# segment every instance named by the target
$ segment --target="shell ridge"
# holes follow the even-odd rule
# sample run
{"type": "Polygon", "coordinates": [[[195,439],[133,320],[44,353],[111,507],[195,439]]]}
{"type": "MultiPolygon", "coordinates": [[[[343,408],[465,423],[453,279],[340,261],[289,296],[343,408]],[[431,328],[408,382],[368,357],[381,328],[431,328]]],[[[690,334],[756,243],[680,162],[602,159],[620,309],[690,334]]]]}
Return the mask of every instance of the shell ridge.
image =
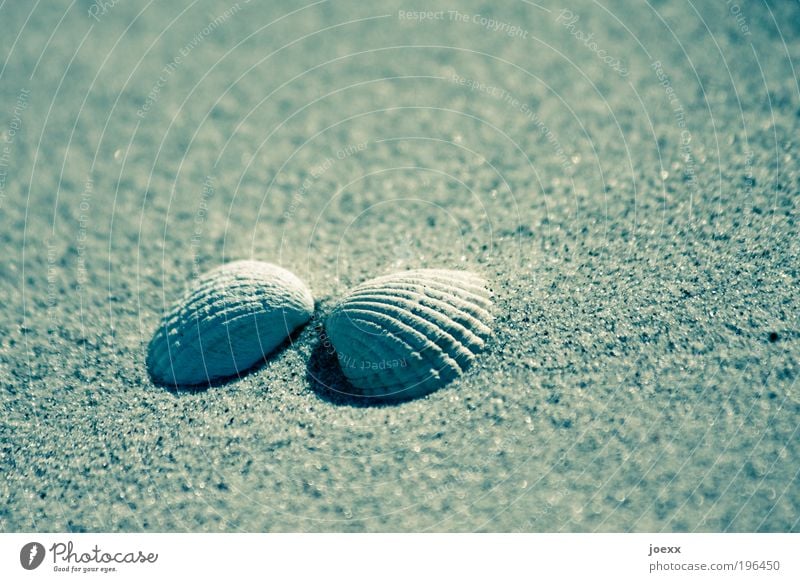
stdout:
{"type": "MultiPolygon", "coordinates": [[[[351,305],[380,305],[391,306],[399,310],[405,308],[414,314],[418,311],[427,316],[432,323],[442,325],[449,321],[453,323],[452,328],[457,331],[461,342],[467,345],[483,345],[481,335],[489,334],[491,330],[478,318],[452,305],[439,301],[434,301],[432,305],[427,304],[424,297],[420,296],[409,298],[402,307],[386,301],[384,297],[379,295],[373,296],[362,294],[353,298],[351,305]],[[472,331],[469,327],[476,327],[479,333],[472,331]]],[[[485,318],[489,318],[491,314],[485,313],[485,318]]],[[[450,328],[452,324],[448,323],[446,327],[450,328]]]]}
{"type": "MultiPolygon", "coordinates": [[[[430,337],[404,322],[395,319],[388,315],[365,310],[359,310],[360,317],[368,320],[374,323],[383,330],[391,332],[388,324],[393,324],[399,327],[401,332],[408,338],[417,340],[412,344],[405,340],[401,340],[405,343],[421,356],[425,354],[424,360],[435,366],[437,369],[447,366],[455,366],[460,371],[462,371],[458,361],[449,354],[437,343],[430,341],[430,337]],[[443,360],[442,365],[437,365],[437,360],[443,360]]],[[[396,330],[393,335],[397,336],[396,330]]]]}
{"type": "Polygon", "coordinates": [[[235,375],[251,367],[281,344],[298,327],[310,319],[314,309],[312,293],[298,277],[279,266],[261,262],[245,260],[222,265],[202,275],[163,316],[148,346],[146,360],[151,376],[158,381],[178,385],[196,385],[235,375]]]}
{"type": "Polygon", "coordinates": [[[381,276],[358,285],[341,300],[328,317],[325,326],[331,341],[338,354],[343,373],[357,392],[366,396],[410,397],[423,395],[457,378],[474,363],[478,353],[484,349],[491,332],[493,294],[482,277],[465,271],[452,271],[444,269],[420,269],[381,276]],[[366,365],[358,369],[343,364],[343,359],[360,364],[378,362],[378,366],[366,365]],[[386,360],[404,362],[404,366],[387,365],[386,360]]]}
{"type": "Polygon", "coordinates": [[[453,285],[452,281],[446,281],[426,279],[407,280],[401,279],[399,280],[389,280],[378,283],[363,284],[353,290],[352,295],[364,290],[373,289],[409,289],[430,288],[449,296],[456,295],[466,296],[474,300],[484,302],[489,305],[491,304],[490,298],[491,294],[486,288],[478,286],[462,287],[453,285]]]}
{"type": "MultiPolygon", "coordinates": [[[[345,343],[349,349],[344,353],[337,351],[337,358],[342,369],[348,378],[355,379],[357,384],[371,382],[376,373],[373,367],[380,369],[380,359],[400,360],[403,354],[397,354],[397,357],[387,358],[385,353],[380,355],[375,352],[375,342],[369,342],[365,334],[358,333],[357,329],[350,325],[346,325],[342,327],[335,326],[329,333],[331,340],[338,344],[345,343]],[[365,366],[367,362],[377,364],[365,366]]],[[[381,329],[380,325],[362,320],[361,324],[373,327],[377,330],[381,329]]],[[[392,373],[391,367],[388,372],[392,373]]]]}
{"type": "Polygon", "coordinates": [[[353,303],[351,307],[358,307],[368,311],[370,307],[377,310],[388,318],[394,318],[402,321],[405,317],[412,320],[404,323],[410,329],[418,328],[425,331],[424,338],[431,340],[445,352],[457,359],[461,357],[472,357],[472,348],[479,349],[485,344],[482,339],[457,322],[448,320],[446,316],[428,308],[419,309],[423,314],[431,316],[431,319],[427,319],[421,314],[403,307],[384,303],[359,301],[353,303]]]}

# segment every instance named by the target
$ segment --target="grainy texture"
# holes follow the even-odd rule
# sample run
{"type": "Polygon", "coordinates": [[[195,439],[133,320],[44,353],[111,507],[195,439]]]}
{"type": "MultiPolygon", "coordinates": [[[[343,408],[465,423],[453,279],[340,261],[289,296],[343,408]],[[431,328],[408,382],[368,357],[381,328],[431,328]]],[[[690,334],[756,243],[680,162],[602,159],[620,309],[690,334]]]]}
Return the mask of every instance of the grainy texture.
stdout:
{"type": "Polygon", "coordinates": [[[491,334],[491,294],[484,280],[471,272],[440,269],[421,269],[400,272],[370,280],[356,287],[335,307],[325,321],[325,336],[330,340],[330,351],[350,385],[343,388],[344,394],[393,400],[419,397],[445,385],[461,375],[472,365],[491,334]]]}
{"type": "Polygon", "coordinates": [[[208,385],[218,380],[241,376],[287,341],[295,330],[313,316],[314,302],[310,290],[292,272],[275,265],[259,261],[233,261],[204,274],[164,316],[148,346],[146,362],[153,380],[166,385],[208,385]]]}
{"type": "Polygon", "coordinates": [[[444,19],[420,21],[399,14],[425,7],[404,2],[225,3],[118,2],[94,20],[88,2],[3,2],[0,11],[0,130],[3,141],[0,367],[0,527],[3,531],[606,530],[796,531],[800,529],[799,254],[800,19],[796,2],[741,3],[746,31],[724,2],[443,2],[444,19]],[[197,393],[173,393],[151,383],[145,364],[146,345],[166,303],[185,288],[187,274],[248,257],[290,266],[314,291],[320,318],[356,283],[397,270],[434,267],[474,270],[493,282],[496,309],[495,334],[469,373],[425,398],[390,407],[370,407],[329,397],[309,380],[308,368],[330,368],[316,357],[321,319],[313,320],[287,349],[247,377],[197,393]],[[475,19],[474,14],[518,26],[525,36],[475,19]]]}

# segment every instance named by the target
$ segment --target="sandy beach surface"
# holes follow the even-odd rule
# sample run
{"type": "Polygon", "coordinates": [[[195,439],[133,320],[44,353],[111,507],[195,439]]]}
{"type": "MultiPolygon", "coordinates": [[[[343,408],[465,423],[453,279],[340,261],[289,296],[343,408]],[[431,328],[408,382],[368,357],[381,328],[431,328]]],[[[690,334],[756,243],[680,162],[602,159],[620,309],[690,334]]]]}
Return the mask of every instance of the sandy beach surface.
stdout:
{"type": "Polygon", "coordinates": [[[800,249],[798,205],[800,190],[800,15],[797,3],[583,2],[264,2],[0,2],[0,237],[5,254],[0,264],[0,531],[799,531],[800,517],[800,249]],[[466,375],[423,399],[376,407],[336,395],[341,376],[320,351],[320,325],[333,305],[350,287],[378,275],[419,267],[470,269],[491,280],[496,300],[495,330],[488,348],[466,375]],[[171,391],[152,383],[145,365],[145,349],[163,313],[199,274],[227,261],[252,258],[280,264],[307,281],[316,299],[316,315],[279,352],[242,377],[198,391],[171,391]]]}

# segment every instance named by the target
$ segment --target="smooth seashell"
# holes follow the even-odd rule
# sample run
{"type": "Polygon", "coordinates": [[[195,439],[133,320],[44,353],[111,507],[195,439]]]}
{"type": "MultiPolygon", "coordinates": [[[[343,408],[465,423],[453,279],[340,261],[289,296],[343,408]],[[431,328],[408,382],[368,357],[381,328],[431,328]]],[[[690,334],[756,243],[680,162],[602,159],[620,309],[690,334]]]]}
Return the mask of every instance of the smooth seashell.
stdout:
{"type": "Polygon", "coordinates": [[[313,298],[307,286],[294,274],[274,264],[245,260],[222,265],[200,277],[196,286],[183,297],[163,319],[148,347],[147,364],[151,375],[157,382],[173,385],[196,385],[235,375],[251,367],[285,341],[294,330],[309,320],[314,310],[313,298]]]}
{"type": "Polygon", "coordinates": [[[434,269],[424,269],[402,272],[373,279],[358,286],[335,307],[325,322],[325,331],[335,351],[342,371],[359,395],[386,398],[411,398],[431,392],[458,377],[473,363],[491,333],[491,292],[482,278],[469,272],[434,269]]]}

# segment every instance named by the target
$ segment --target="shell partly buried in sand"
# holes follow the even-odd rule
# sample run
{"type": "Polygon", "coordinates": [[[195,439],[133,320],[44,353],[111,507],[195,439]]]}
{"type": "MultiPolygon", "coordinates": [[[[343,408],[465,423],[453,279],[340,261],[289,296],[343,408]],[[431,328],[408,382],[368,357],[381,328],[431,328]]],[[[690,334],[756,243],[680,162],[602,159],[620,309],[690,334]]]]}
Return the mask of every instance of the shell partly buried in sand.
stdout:
{"type": "Polygon", "coordinates": [[[491,292],[482,278],[469,272],[434,269],[422,269],[402,272],[373,279],[358,286],[337,305],[327,319],[325,325],[326,333],[336,351],[340,367],[358,395],[391,399],[411,398],[427,394],[460,376],[474,361],[491,333],[491,292]]]}
{"type": "Polygon", "coordinates": [[[226,264],[203,275],[194,287],[166,314],[148,347],[147,363],[150,374],[158,382],[171,385],[199,385],[235,375],[250,368],[285,341],[294,330],[309,320],[314,308],[312,295],[306,285],[294,274],[273,264],[247,260],[226,264]]]}

